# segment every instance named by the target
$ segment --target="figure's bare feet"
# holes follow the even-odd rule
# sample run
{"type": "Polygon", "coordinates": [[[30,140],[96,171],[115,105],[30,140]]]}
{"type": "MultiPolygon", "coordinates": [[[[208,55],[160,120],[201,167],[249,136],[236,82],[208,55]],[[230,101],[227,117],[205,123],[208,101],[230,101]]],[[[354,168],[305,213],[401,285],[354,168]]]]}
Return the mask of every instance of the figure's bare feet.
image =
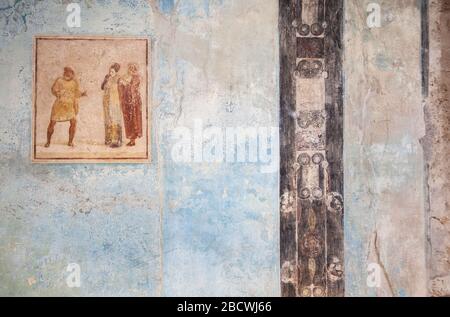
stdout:
{"type": "Polygon", "coordinates": [[[74,147],[74,146],[73,142],[69,142],[68,145],[70,147],[74,147]]]}
{"type": "Polygon", "coordinates": [[[50,146],[50,142],[47,142],[45,145],[46,148],[49,148],[50,146]]]}
{"type": "Polygon", "coordinates": [[[135,146],[135,142],[136,141],[132,140],[126,145],[128,146],[132,147],[130,146],[135,146]]]}

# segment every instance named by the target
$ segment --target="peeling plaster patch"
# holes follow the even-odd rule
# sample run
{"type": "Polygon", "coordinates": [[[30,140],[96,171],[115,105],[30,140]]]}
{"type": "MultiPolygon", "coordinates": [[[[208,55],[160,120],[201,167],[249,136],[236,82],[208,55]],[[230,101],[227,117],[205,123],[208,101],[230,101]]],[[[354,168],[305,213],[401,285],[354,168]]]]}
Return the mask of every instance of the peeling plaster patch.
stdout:
{"type": "Polygon", "coordinates": [[[143,0],[119,0],[119,4],[127,6],[133,9],[136,9],[142,1],[143,0]]]}
{"type": "Polygon", "coordinates": [[[438,277],[431,280],[431,295],[435,297],[447,297],[450,292],[450,276],[447,276],[443,277],[438,277]]]}
{"type": "Polygon", "coordinates": [[[174,8],[175,4],[175,0],[158,0],[159,2],[159,7],[161,11],[165,14],[170,14],[174,8]]]}

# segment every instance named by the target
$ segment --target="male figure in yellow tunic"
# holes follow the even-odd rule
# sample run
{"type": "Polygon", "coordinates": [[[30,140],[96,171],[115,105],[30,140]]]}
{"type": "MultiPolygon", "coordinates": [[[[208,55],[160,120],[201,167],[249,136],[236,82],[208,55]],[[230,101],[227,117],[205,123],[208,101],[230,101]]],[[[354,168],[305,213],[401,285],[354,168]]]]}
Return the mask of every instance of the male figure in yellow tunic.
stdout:
{"type": "Polygon", "coordinates": [[[75,71],[69,67],[65,67],[63,76],[57,79],[52,86],[52,93],[56,98],[52,108],[51,117],[47,132],[47,142],[45,147],[49,147],[51,142],[51,138],[53,134],[55,126],[57,122],[65,122],[70,121],[69,138],[68,146],[73,146],[73,141],[75,134],[77,121],[76,120],[79,108],[78,99],[81,97],[87,96],[86,92],[80,92],[79,85],[75,77],[75,71]]]}

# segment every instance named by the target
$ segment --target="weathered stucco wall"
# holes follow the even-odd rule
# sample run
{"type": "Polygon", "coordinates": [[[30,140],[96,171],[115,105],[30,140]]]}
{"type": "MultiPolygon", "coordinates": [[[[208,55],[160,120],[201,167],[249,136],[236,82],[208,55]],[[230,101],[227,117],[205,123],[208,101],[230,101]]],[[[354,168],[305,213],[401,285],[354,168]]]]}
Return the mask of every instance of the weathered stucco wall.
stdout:
{"type": "MultiPolygon", "coordinates": [[[[174,131],[181,126],[194,133],[195,119],[205,127],[215,127],[224,132],[226,127],[279,127],[278,0],[81,0],[81,28],[66,27],[66,0],[0,0],[0,284],[0,295],[37,295],[248,296],[280,296],[279,248],[278,171],[261,172],[266,163],[178,163],[173,160],[174,131]],[[140,35],[152,39],[152,164],[31,165],[32,53],[33,36],[38,34],[140,35]],[[68,263],[78,263],[81,269],[81,288],[69,288],[66,283],[68,263]]],[[[398,296],[449,295],[449,275],[448,154],[448,115],[448,84],[445,78],[448,67],[448,1],[430,1],[430,98],[423,103],[421,75],[421,2],[414,0],[378,0],[381,10],[381,27],[369,28],[366,22],[369,0],[346,0],[345,5],[344,50],[345,98],[344,158],[345,172],[345,279],[347,296],[398,296]],[[373,287],[377,272],[380,277],[380,287],[373,287]]],[[[211,139],[199,143],[208,145],[211,139]]]]}
{"type": "Polygon", "coordinates": [[[204,126],[230,127],[249,126],[278,127],[278,6],[276,0],[213,0],[161,0],[157,1],[123,0],[82,1],[81,28],[67,28],[66,1],[1,0],[0,5],[0,151],[0,172],[2,183],[0,191],[0,295],[192,295],[260,295],[279,296],[279,272],[278,171],[263,174],[259,163],[212,164],[208,163],[177,164],[171,159],[172,131],[179,126],[193,127],[194,119],[201,119],[204,126]],[[30,163],[32,80],[32,41],[35,34],[144,35],[153,39],[152,64],[153,85],[152,148],[153,160],[151,165],[34,165],[30,163]],[[79,263],[81,270],[81,288],[68,288],[65,281],[68,263],[79,263]]]}
{"type": "Polygon", "coordinates": [[[450,296],[450,208],[449,204],[450,194],[450,164],[448,159],[450,152],[450,132],[449,128],[450,120],[449,96],[450,80],[449,74],[450,68],[450,0],[432,0],[430,4],[430,68],[429,97],[426,108],[427,135],[424,139],[428,171],[427,177],[429,212],[428,218],[429,224],[429,273],[430,283],[429,287],[431,296],[450,296]]]}
{"type": "Polygon", "coordinates": [[[421,71],[421,20],[420,1],[411,0],[395,1],[376,1],[381,7],[381,27],[369,28],[366,22],[368,4],[375,1],[346,0],[346,21],[344,34],[345,38],[345,124],[344,151],[346,207],[345,224],[346,292],[348,296],[418,296],[427,295],[425,190],[424,181],[424,153],[420,140],[425,135],[424,112],[422,102],[421,71]],[[373,274],[380,273],[380,288],[373,287],[373,274]],[[368,268],[373,272],[367,285],[368,268]],[[372,263],[376,264],[377,272],[373,271],[372,263]]]}

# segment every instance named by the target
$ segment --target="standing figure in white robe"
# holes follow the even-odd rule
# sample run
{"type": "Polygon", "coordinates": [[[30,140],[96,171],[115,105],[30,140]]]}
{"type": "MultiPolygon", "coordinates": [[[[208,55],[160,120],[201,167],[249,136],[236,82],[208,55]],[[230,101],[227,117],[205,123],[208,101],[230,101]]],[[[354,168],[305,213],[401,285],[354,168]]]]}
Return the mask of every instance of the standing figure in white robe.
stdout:
{"type": "Polygon", "coordinates": [[[101,88],[104,92],[103,103],[105,130],[105,145],[113,148],[122,147],[122,113],[118,85],[120,65],[116,63],[110,67],[109,74],[105,76],[105,78],[101,88]]]}

